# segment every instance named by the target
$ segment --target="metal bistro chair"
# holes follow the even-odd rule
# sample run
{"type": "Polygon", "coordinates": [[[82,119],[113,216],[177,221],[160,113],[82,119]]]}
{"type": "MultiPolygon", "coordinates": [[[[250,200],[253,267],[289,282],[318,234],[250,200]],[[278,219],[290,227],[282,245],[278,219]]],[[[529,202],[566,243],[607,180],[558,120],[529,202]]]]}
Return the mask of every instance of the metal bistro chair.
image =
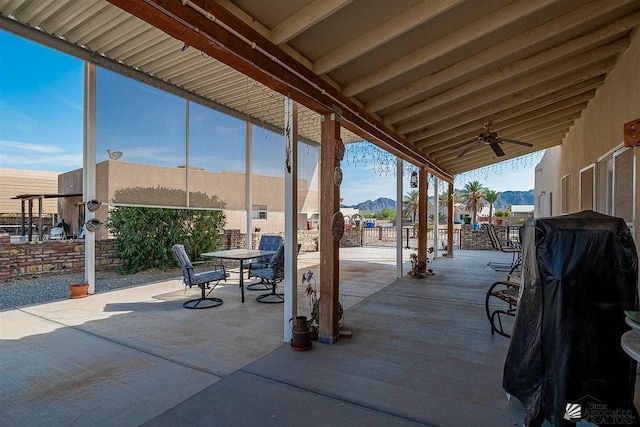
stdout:
{"type": "Polygon", "coordinates": [[[517,264],[508,274],[506,280],[498,281],[492,284],[487,291],[485,301],[485,311],[490,324],[492,336],[495,333],[505,337],[510,338],[510,334],[505,331],[505,326],[503,323],[503,315],[513,317],[515,317],[520,296],[521,286],[521,278],[515,270],[521,265],[517,264]]]}
{"type": "Polygon", "coordinates": [[[506,253],[512,253],[512,263],[503,263],[489,262],[487,265],[491,267],[496,271],[511,271],[520,264],[521,258],[521,245],[512,241],[512,246],[502,246],[496,230],[494,224],[486,224],[485,226],[493,247],[496,250],[506,253]]]}
{"type": "MultiPolygon", "coordinates": [[[[267,250],[276,251],[283,242],[283,237],[279,235],[262,235],[260,241],[258,250],[267,250]]],[[[272,255],[268,255],[259,258],[255,261],[249,264],[248,274],[248,278],[253,277],[253,271],[268,267],[272,255]]],[[[246,290],[268,290],[272,287],[262,279],[260,282],[250,284],[246,286],[246,290]]]]}
{"type": "Polygon", "coordinates": [[[264,280],[264,282],[270,286],[272,291],[268,293],[260,295],[256,298],[257,301],[263,303],[284,303],[284,294],[276,292],[277,285],[284,279],[284,244],[283,242],[273,255],[267,267],[266,268],[254,270],[253,275],[264,280]]]}
{"type": "Polygon", "coordinates": [[[183,307],[190,309],[199,309],[212,308],[223,304],[223,300],[219,298],[209,298],[208,296],[215,288],[222,279],[226,282],[228,276],[223,265],[215,265],[216,270],[198,273],[194,273],[194,268],[185,250],[183,245],[177,244],[172,247],[173,254],[179,263],[182,270],[184,283],[187,287],[198,286],[201,290],[201,297],[184,302],[183,307]],[[215,283],[205,296],[205,289],[211,282],[215,283]]]}

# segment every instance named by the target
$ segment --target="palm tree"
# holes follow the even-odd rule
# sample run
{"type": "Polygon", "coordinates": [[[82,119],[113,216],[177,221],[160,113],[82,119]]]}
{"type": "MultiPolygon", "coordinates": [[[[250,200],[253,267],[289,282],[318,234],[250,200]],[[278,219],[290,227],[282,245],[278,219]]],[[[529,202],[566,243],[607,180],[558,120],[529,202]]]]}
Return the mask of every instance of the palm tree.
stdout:
{"type": "MultiPolygon", "coordinates": [[[[442,215],[446,215],[447,211],[448,197],[448,193],[441,193],[438,198],[439,202],[439,206],[440,212],[442,215]]],[[[463,201],[461,197],[456,193],[452,193],[454,205],[462,202],[463,201]]]]}
{"type": "Polygon", "coordinates": [[[467,183],[464,187],[461,194],[465,205],[467,210],[472,212],[473,223],[475,224],[477,219],[477,213],[484,207],[483,196],[484,191],[486,190],[478,180],[471,182],[467,183]]]}
{"type": "Polygon", "coordinates": [[[419,194],[418,190],[412,190],[403,196],[402,204],[403,216],[411,218],[413,223],[415,223],[418,210],[419,206],[419,194]]]}
{"type": "Polygon", "coordinates": [[[489,190],[487,189],[484,193],[484,198],[487,203],[489,203],[489,221],[490,225],[492,223],[493,209],[495,203],[498,199],[501,193],[493,190],[489,190]]]}

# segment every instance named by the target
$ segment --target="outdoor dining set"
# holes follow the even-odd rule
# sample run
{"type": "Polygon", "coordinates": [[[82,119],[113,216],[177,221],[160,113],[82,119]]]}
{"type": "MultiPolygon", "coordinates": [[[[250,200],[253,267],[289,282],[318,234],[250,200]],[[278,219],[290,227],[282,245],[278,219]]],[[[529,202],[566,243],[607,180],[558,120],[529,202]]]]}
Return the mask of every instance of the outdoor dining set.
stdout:
{"type": "MultiPolygon", "coordinates": [[[[271,291],[258,296],[256,300],[261,303],[282,303],[285,295],[277,292],[277,286],[284,278],[284,242],[282,236],[274,235],[265,235],[261,237],[258,249],[234,249],[203,253],[200,257],[222,260],[232,260],[239,261],[239,286],[241,290],[241,301],[245,303],[244,269],[248,266],[248,278],[260,279],[260,281],[249,284],[246,289],[254,291],[259,290],[271,291]],[[246,266],[245,261],[252,261],[246,266]]],[[[196,286],[200,288],[201,294],[199,298],[188,300],[183,303],[183,307],[191,309],[199,309],[212,308],[223,304],[223,299],[208,296],[221,281],[226,281],[229,276],[223,264],[214,265],[212,270],[196,273],[183,245],[177,244],[171,248],[182,270],[184,285],[190,288],[196,286]]]]}

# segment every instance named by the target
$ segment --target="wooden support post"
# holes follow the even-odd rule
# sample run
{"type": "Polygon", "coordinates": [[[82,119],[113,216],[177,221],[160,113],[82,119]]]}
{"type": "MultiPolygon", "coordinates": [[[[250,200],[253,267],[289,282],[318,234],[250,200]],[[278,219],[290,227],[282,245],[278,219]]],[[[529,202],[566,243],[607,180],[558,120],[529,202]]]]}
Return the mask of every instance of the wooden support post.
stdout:
{"type": "Polygon", "coordinates": [[[422,166],[419,170],[419,207],[418,211],[419,215],[418,240],[418,262],[425,266],[417,272],[422,273],[426,272],[427,250],[427,220],[428,198],[428,170],[426,166],[422,166]]]}
{"type": "Polygon", "coordinates": [[[400,279],[403,275],[403,246],[402,225],[403,221],[402,210],[403,184],[403,160],[397,157],[396,182],[396,237],[396,277],[400,279]]]}
{"type": "Polygon", "coordinates": [[[38,231],[39,241],[43,241],[43,220],[42,216],[43,212],[43,198],[41,195],[38,199],[38,231]]]}
{"type": "Polygon", "coordinates": [[[20,223],[21,236],[24,237],[25,235],[25,201],[23,198],[21,201],[21,225],[20,223]]]}
{"type": "Polygon", "coordinates": [[[453,182],[450,182],[448,187],[447,210],[448,215],[447,220],[447,257],[453,257],[454,235],[454,195],[453,197],[454,190],[454,186],[453,182]]]}
{"type": "Polygon", "coordinates": [[[338,340],[339,300],[339,243],[332,238],[332,225],[334,214],[339,211],[339,204],[340,188],[334,184],[334,169],[341,163],[336,158],[336,146],[340,138],[340,128],[339,119],[334,113],[322,116],[321,133],[321,144],[320,189],[322,202],[320,206],[320,308],[319,342],[334,343],[338,340]]]}
{"type": "Polygon", "coordinates": [[[28,231],[27,229],[28,235],[28,241],[32,241],[32,237],[33,217],[32,219],[33,213],[33,199],[29,199],[28,204],[28,213],[29,217],[28,222],[28,231]]]}

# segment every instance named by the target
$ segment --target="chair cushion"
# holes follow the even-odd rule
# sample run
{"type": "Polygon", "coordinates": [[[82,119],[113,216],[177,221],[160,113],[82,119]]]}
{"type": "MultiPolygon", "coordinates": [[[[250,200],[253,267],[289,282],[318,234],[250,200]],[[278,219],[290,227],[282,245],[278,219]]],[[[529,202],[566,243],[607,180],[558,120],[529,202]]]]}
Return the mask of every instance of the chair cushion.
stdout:
{"type": "MultiPolygon", "coordinates": [[[[275,251],[279,248],[283,241],[283,237],[279,235],[263,235],[261,237],[258,249],[261,250],[268,250],[275,251]]],[[[269,260],[270,256],[267,256],[267,261],[269,260]]]]}
{"type": "Polygon", "coordinates": [[[250,267],[249,267],[252,271],[253,272],[254,270],[263,269],[267,268],[269,265],[268,259],[267,262],[254,262],[250,263],[250,267]]]}
{"type": "Polygon", "coordinates": [[[214,281],[224,280],[227,276],[223,270],[219,270],[215,271],[210,271],[199,273],[193,274],[191,284],[195,286],[202,284],[207,283],[214,281]]]}
{"type": "Polygon", "coordinates": [[[252,270],[252,276],[269,280],[274,280],[279,279],[283,277],[283,271],[276,271],[272,268],[261,268],[263,269],[252,270]]]}

